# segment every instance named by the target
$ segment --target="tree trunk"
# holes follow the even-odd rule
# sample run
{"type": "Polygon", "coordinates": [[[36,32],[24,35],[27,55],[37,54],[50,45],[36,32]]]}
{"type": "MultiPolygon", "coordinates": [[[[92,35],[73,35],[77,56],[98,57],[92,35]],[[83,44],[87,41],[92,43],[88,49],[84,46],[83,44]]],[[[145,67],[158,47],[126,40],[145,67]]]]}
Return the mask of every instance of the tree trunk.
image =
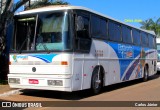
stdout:
{"type": "Polygon", "coordinates": [[[5,80],[7,80],[7,75],[9,72],[9,64],[8,66],[9,60],[9,54],[7,49],[9,48],[5,48],[7,43],[6,36],[8,34],[6,34],[8,26],[8,22],[10,22],[12,20],[13,16],[13,14],[16,10],[30,0],[20,0],[15,4],[14,4],[12,8],[12,6],[13,0],[7,0],[5,4],[2,5],[4,5],[4,9],[2,15],[0,12],[0,81],[5,80]]]}
{"type": "Polygon", "coordinates": [[[9,72],[9,68],[8,63],[9,61],[8,56],[4,51],[0,56],[0,81],[8,80],[7,79],[7,75],[9,72]]]}
{"type": "Polygon", "coordinates": [[[1,36],[1,44],[0,51],[1,49],[0,60],[0,79],[1,81],[6,80],[7,80],[7,75],[9,71],[7,70],[9,70],[8,65],[7,61],[8,63],[8,54],[7,54],[5,46],[6,46],[5,37],[6,39],[6,25],[8,24],[4,23],[5,25],[4,27],[3,25],[1,26],[5,28],[3,29],[2,30],[0,36],[1,34],[0,38],[1,36]]]}

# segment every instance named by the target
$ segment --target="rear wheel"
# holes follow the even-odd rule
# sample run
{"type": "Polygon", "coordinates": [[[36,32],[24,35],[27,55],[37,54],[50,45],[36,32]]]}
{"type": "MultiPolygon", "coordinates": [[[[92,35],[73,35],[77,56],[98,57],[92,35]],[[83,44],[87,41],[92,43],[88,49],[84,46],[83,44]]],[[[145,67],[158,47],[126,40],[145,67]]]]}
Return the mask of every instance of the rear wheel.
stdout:
{"type": "Polygon", "coordinates": [[[144,68],[143,81],[147,81],[148,79],[148,67],[146,65],[144,68]]]}
{"type": "Polygon", "coordinates": [[[93,71],[93,72],[91,84],[91,89],[94,94],[96,94],[100,93],[100,92],[102,88],[102,84],[103,80],[102,82],[102,76],[100,68],[101,67],[97,68],[93,71]]]}

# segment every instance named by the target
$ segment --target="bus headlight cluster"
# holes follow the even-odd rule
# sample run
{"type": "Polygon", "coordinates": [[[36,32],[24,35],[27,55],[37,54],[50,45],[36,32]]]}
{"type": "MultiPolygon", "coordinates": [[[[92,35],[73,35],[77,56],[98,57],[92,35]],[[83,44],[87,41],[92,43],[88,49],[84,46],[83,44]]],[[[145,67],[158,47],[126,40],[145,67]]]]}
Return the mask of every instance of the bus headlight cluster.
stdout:
{"type": "Polygon", "coordinates": [[[20,79],[18,78],[9,78],[9,83],[21,84],[20,83],[20,79]]]}
{"type": "Polygon", "coordinates": [[[61,80],[48,80],[48,85],[57,86],[63,86],[63,81],[61,80]]]}

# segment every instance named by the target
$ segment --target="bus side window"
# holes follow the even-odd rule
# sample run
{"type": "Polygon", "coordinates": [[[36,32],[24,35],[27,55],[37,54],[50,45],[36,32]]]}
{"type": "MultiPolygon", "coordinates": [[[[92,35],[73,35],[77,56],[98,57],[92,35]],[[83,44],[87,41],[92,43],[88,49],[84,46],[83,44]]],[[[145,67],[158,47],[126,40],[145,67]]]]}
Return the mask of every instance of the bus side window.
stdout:
{"type": "Polygon", "coordinates": [[[148,36],[147,33],[143,32],[141,32],[141,37],[142,43],[141,41],[142,46],[147,47],[149,44],[148,36]]]}
{"type": "Polygon", "coordinates": [[[76,50],[85,52],[89,52],[91,44],[91,40],[89,34],[89,17],[81,15],[77,15],[76,19],[75,20],[76,25],[75,23],[76,28],[75,26],[76,34],[76,39],[75,43],[76,47],[76,50]]]}
{"type": "Polygon", "coordinates": [[[82,38],[89,38],[89,18],[81,16],[77,16],[76,22],[77,21],[76,29],[77,33],[77,37],[82,38]]]}

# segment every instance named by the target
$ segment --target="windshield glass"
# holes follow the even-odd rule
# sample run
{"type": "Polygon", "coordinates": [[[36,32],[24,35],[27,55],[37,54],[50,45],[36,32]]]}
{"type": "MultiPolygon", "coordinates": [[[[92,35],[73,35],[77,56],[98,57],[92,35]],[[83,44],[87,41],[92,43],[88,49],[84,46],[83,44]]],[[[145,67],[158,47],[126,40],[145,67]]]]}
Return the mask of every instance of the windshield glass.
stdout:
{"type": "Polygon", "coordinates": [[[14,37],[12,41],[12,44],[11,51],[18,52],[37,51],[62,51],[71,49],[71,38],[69,37],[68,22],[68,13],[66,12],[57,12],[55,13],[42,13],[34,15],[20,16],[15,17],[15,28],[14,37]]]}

